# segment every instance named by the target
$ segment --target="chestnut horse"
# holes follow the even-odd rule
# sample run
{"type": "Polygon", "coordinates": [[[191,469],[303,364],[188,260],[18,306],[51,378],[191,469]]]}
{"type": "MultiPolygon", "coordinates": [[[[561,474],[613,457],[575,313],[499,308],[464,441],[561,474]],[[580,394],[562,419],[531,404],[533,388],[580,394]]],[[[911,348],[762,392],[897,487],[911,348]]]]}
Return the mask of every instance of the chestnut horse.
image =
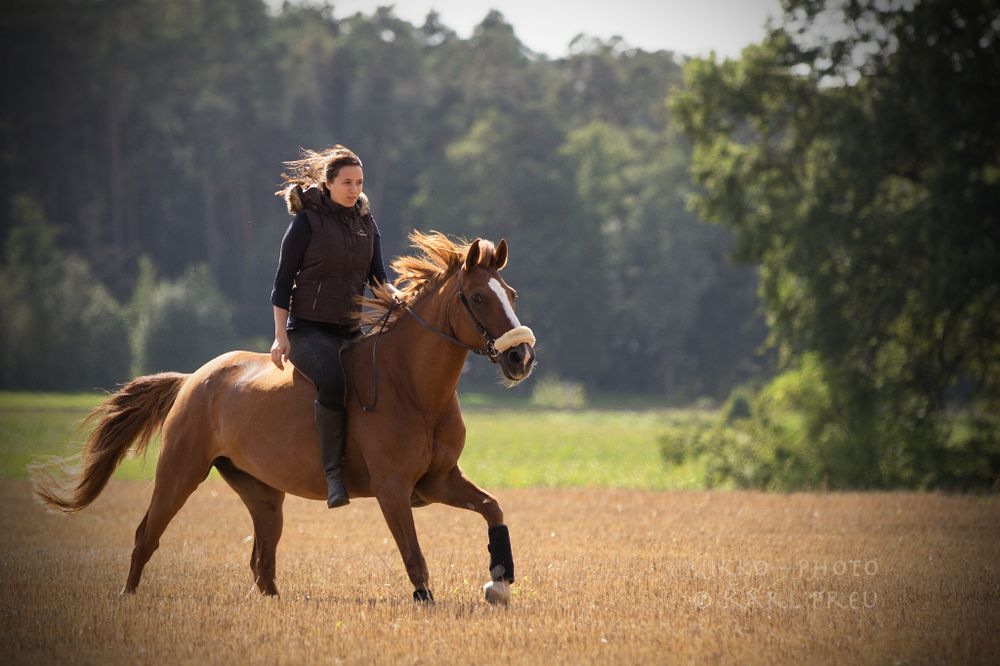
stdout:
{"type": "MultiPolygon", "coordinates": [[[[486,596],[491,603],[508,603],[514,570],[507,528],[499,501],[466,478],[458,464],[466,433],[457,395],[460,374],[470,349],[496,361],[510,384],[525,379],[533,368],[535,338],[514,314],[515,293],[499,275],[509,256],[506,241],[455,242],[441,234],[413,233],[410,238],[420,255],[400,257],[393,262],[402,294],[394,299],[380,289],[367,301],[366,322],[375,322],[365,336],[343,352],[343,362],[348,379],[348,429],[344,479],[350,498],[375,497],[398,547],[417,601],[432,602],[428,569],[418,543],[411,507],[435,502],[478,512],[487,522],[490,557],[486,596]]],[[[162,441],[150,505],[137,529],[124,593],[135,592],[145,566],[169,522],[214,466],[249,508],[255,532],[250,566],[261,593],[275,596],[275,551],[282,532],[282,505],[285,494],[324,501],[326,489],[313,413],[315,386],[289,364],[278,370],[267,354],[235,351],[212,360],[191,374],[165,373],[139,377],[124,386],[90,414],[98,423],[82,451],[82,468],[63,485],[36,467],[35,491],[46,504],[64,512],[76,512],[93,502],[131,446],[139,453],[162,425],[162,441]]]]}

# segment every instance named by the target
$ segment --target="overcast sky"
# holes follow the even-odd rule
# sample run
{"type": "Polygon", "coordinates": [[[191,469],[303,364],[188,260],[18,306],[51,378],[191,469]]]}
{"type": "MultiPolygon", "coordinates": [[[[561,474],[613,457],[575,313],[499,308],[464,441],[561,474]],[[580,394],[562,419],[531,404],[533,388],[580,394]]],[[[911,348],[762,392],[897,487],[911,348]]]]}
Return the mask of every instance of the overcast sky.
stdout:
{"type": "MultiPolygon", "coordinates": [[[[413,24],[421,25],[430,10],[437,10],[443,23],[463,37],[468,37],[491,9],[498,9],[513,27],[519,39],[531,50],[555,58],[564,56],[572,39],[581,33],[606,39],[616,35],[622,37],[629,45],[651,51],[665,49],[688,55],[705,55],[712,49],[721,56],[735,57],[749,43],[760,41],[764,34],[763,26],[768,15],[780,16],[778,0],[587,0],[577,2],[570,0],[399,0],[395,2],[364,0],[334,0],[334,16],[341,18],[360,12],[370,15],[378,5],[395,4],[395,14],[413,24]]],[[[282,0],[268,0],[273,5],[280,6],[282,0]]]]}

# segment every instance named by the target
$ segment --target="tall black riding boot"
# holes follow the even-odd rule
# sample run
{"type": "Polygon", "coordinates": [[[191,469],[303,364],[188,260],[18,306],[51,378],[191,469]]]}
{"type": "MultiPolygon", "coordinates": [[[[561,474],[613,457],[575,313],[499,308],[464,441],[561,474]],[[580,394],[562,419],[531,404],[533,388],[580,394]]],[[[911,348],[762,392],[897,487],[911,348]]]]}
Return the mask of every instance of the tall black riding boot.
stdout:
{"type": "Polygon", "coordinates": [[[346,412],[342,410],[332,410],[322,406],[319,402],[315,402],[315,416],[319,437],[321,453],[328,490],[328,508],[334,508],[346,505],[350,502],[342,479],[342,468],[345,454],[346,422],[346,412]]]}

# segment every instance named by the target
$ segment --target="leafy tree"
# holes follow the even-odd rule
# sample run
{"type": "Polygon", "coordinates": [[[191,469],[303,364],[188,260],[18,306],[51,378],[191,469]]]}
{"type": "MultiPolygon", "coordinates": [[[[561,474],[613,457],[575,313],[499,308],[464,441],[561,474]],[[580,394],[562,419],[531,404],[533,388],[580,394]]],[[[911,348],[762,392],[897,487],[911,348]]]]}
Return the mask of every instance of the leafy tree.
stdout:
{"type": "Polygon", "coordinates": [[[687,87],[673,102],[681,124],[694,142],[693,175],[704,190],[695,198],[703,215],[734,228],[740,257],[759,264],[773,340],[790,367],[802,353],[815,352],[830,392],[827,428],[837,431],[841,455],[863,461],[865,472],[839,478],[840,483],[865,486],[932,485],[941,481],[942,461],[948,459],[949,410],[972,406],[995,408],[1000,397],[1000,150],[999,10],[992,3],[975,0],[886,3],[863,0],[832,2],[785,0],[785,20],[737,61],[693,60],[685,70],[687,87]],[[833,16],[843,30],[823,32],[833,16]]]}

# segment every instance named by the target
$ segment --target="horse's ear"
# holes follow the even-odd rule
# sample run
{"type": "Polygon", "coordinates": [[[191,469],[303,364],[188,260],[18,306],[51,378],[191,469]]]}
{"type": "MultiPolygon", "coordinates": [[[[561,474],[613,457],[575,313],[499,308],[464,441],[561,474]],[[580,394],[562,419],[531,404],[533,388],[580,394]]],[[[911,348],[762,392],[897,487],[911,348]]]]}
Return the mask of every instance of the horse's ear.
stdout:
{"type": "Polygon", "coordinates": [[[480,253],[480,239],[476,238],[470,245],[465,262],[465,270],[470,271],[478,264],[480,253]]]}
{"type": "Polygon", "coordinates": [[[494,263],[497,270],[501,270],[506,266],[508,258],[508,246],[505,239],[501,239],[496,249],[494,263]]]}

